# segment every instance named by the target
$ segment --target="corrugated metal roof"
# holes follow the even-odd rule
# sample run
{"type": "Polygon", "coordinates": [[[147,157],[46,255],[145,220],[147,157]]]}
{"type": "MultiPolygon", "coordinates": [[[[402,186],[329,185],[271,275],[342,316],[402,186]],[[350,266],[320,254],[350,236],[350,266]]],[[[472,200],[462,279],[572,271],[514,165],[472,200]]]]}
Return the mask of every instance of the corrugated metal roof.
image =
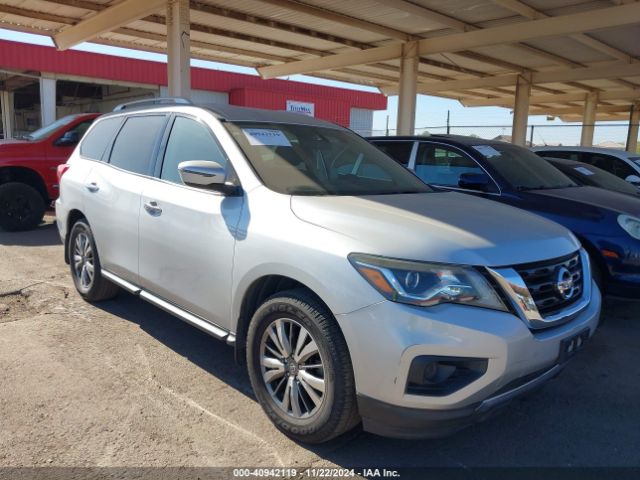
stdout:
{"type": "MultiPolygon", "coordinates": [[[[612,7],[616,3],[608,0],[527,0],[505,4],[480,0],[349,0],[191,0],[192,56],[199,58],[256,67],[319,57],[398,43],[407,39],[437,38],[460,32],[530,21],[534,18],[563,15],[612,7]]],[[[477,47],[459,52],[445,52],[421,57],[419,81],[424,82],[485,78],[517,72],[549,71],[601,65],[638,62],[640,55],[640,25],[635,24],[590,32],[587,39],[574,35],[538,38],[526,42],[477,47]]],[[[116,3],[119,0],[0,0],[0,27],[51,35],[61,31],[116,3]]],[[[97,37],[95,42],[159,52],[166,49],[164,11],[97,37]]],[[[396,84],[399,77],[399,63],[393,60],[316,72],[315,76],[383,87],[396,84]]],[[[634,89],[640,85],[636,76],[616,79],[542,84],[534,86],[534,93],[584,93],[594,88],[634,89]]],[[[477,88],[438,92],[439,95],[464,99],[487,97],[504,98],[512,95],[512,86],[496,88],[480,84],[477,88]]]]}

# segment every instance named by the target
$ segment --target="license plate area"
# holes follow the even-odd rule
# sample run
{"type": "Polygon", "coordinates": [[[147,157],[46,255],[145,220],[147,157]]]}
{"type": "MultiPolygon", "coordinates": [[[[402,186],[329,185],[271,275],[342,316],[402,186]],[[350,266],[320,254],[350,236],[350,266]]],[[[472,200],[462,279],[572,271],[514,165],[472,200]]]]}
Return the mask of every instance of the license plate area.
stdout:
{"type": "Polygon", "coordinates": [[[578,333],[561,341],[560,348],[559,363],[562,363],[573,357],[576,353],[583,349],[586,342],[588,341],[590,332],[588,328],[578,333]]]}

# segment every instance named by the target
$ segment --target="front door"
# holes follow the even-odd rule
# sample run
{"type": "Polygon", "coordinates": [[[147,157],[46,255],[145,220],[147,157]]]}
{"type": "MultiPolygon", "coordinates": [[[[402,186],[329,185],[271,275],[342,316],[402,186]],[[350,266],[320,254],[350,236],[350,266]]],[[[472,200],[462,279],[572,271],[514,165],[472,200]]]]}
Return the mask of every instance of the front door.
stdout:
{"type": "Polygon", "coordinates": [[[143,289],[223,328],[230,328],[230,303],[233,259],[236,231],[244,201],[242,196],[224,196],[216,192],[188,187],[181,182],[177,167],[180,162],[191,160],[210,160],[231,168],[223,151],[208,127],[194,118],[178,116],[174,120],[156,180],[147,183],[143,190],[140,211],[140,284],[143,289]]]}

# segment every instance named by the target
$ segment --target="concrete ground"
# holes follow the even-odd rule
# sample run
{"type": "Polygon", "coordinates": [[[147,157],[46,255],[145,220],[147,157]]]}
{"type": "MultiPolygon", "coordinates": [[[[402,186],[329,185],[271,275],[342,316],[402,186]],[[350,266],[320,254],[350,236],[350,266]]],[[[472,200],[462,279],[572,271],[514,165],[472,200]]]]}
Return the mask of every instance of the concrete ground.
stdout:
{"type": "Polygon", "coordinates": [[[530,398],[515,403],[501,415],[446,439],[423,441],[397,441],[357,432],[322,446],[310,447],[293,443],[272,426],[253,397],[245,370],[234,363],[232,349],[133,296],[122,293],[117,299],[96,305],[87,304],[75,293],[51,217],[35,231],[19,233],[0,232],[0,466],[334,466],[463,466],[640,466],[640,304],[607,301],[604,315],[605,321],[584,352],[569,364],[561,376],[530,398]]]}

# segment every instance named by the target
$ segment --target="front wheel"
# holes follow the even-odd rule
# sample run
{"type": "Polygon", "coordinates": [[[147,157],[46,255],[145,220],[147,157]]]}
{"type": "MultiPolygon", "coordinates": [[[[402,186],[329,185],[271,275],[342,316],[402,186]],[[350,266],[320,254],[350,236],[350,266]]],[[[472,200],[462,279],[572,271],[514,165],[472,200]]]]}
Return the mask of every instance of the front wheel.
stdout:
{"type": "Polygon", "coordinates": [[[345,340],[333,316],[320,302],[303,290],[292,290],[272,296],[257,309],[250,323],[247,341],[247,363],[252,386],[258,400],[264,410],[277,427],[288,436],[305,443],[323,443],[341,434],[359,424],[352,366],[345,340]]]}
{"type": "Polygon", "coordinates": [[[73,225],[69,237],[69,255],[71,272],[75,287],[81,296],[86,300],[91,302],[110,299],[114,297],[118,292],[119,288],[102,276],[100,261],[91,229],[85,219],[80,219],[73,225]]]}
{"type": "Polygon", "coordinates": [[[36,189],[29,185],[17,182],[10,182],[0,186],[0,227],[7,231],[14,231],[29,230],[34,228],[42,222],[46,208],[45,202],[41,195],[36,189]]]}

